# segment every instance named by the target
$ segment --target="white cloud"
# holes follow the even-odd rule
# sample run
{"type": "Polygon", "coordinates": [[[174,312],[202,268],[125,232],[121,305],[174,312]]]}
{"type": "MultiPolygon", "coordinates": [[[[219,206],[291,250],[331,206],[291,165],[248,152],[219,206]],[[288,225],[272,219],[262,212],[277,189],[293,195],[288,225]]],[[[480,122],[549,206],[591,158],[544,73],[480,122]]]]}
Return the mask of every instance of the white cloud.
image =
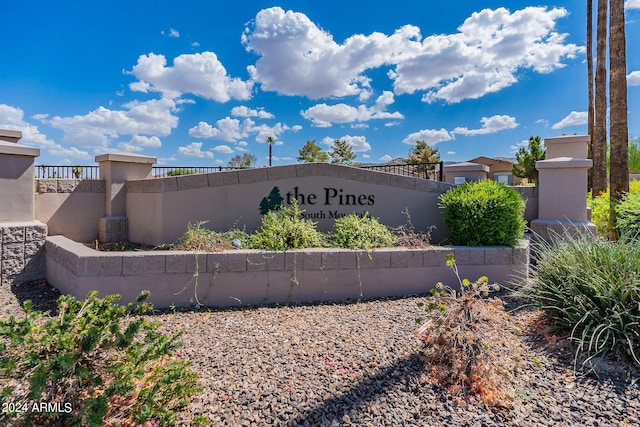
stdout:
{"type": "Polygon", "coordinates": [[[511,145],[510,148],[511,152],[515,153],[515,152],[519,151],[520,148],[527,148],[529,143],[529,140],[524,140],[520,142],[521,143],[511,145]]]}
{"type": "MultiPolygon", "coordinates": [[[[627,75],[627,82],[628,86],[640,86],[640,71],[634,71],[627,75]]],[[[637,1],[640,2],[640,0],[637,1]]]]}
{"type": "Polygon", "coordinates": [[[379,158],[380,162],[381,161],[387,162],[392,160],[393,158],[388,154],[386,154],[379,158]]]}
{"type": "Polygon", "coordinates": [[[366,136],[354,136],[346,135],[339,138],[325,137],[322,141],[323,144],[331,146],[335,141],[337,139],[345,141],[352,149],[354,153],[362,152],[366,152],[371,150],[371,146],[366,140],[366,136]]]}
{"type": "Polygon", "coordinates": [[[194,127],[189,130],[189,135],[196,138],[216,139],[228,142],[233,142],[247,137],[255,124],[251,119],[247,118],[241,124],[240,120],[227,117],[216,122],[217,128],[203,121],[199,122],[198,126],[194,127]]]}
{"type": "Polygon", "coordinates": [[[167,136],[178,124],[178,117],[172,113],[177,112],[177,101],[164,98],[159,100],[139,101],[133,101],[123,105],[124,109],[120,110],[112,110],[101,106],[95,110],[84,115],[78,115],[70,117],[54,117],[47,122],[53,127],[61,129],[65,132],[64,140],[73,145],[89,147],[107,147],[113,139],[117,139],[119,135],[136,135],[145,134],[155,136],[167,136]]]}
{"type": "Polygon", "coordinates": [[[232,148],[226,145],[220,145],[215,147],[211,150],[217,153],[226,154],[231,154],[235,151],[232,148]]]}
{"type": "MultiPolygon", "coordinates": [[[[51,148],[57,146],[54,141],[49,139],[46,135],[41,133],[38,127],[24,120],[24,112],[22,109],[5,104],[0,104],[0,128],[21,131],[22,133],[22,138],[19,143],[34,146],[41,148],[51,148]]],[[[37,117],[47,118],[45,116],[40,116],[37,117]]]]}
{"type": "Polygon", "coordinates": [[[454,155],[457,153],[454,151],[449,151],[445,154],[450,155],[454,155]]]}
{"type": "Polygon", "coordinates": [[[319,127],[330,127],[334,123],[341,123],[364,122],[376,119],[403,119],[404,117],[401,113],[397,112],[390,113],[386,111],[388,105],[394,104],[394,96],[392,92],[384,91],[382,95],[377,98],[374,106],[368,107],[361,105],[357,108],[343,103],[328,105],[326,103],[318,104],[300,113],[305,118],[311,120],[314,126],[319,127]]]}
{"type": "Polygon", "coordinates": [[[557,21],[569,13],[563,8],[528,7],[512,13],[504,8],[482,10],[468,17],[455,34],[430,36],[423,39],[419,28],[409,25],[401,27],[389,36],[378,32],[367,35],[357,34],[348,38],[341,44],[336,43],[330,33],[321,29],[304,14],[273,7],[260,11],[241,39],[246,49],[260,56],[256,63],[248,68],[253,80],[259,82],[264,90],[290,95],[302,95],[312,98],[358,96],[361,102],[371,94],[371,81],[365,72],[385,65],[395,67],[387,74],[393,81],[395,94],[425,91],[424,101],[431,102],[440,99],[452,103],[469,98],[478,98],[487,93],[498,91],[517,82],[517,76],[522,68],[541,73],[547,73],[564,66],[562,59],[573,58],[585,49],[565,42],[566,34],[559,34],[555,29],[557,21]]]}
{"type": "Polygon", "coordinates": [[[195,138],[214,139],[229,142],[236,142],[246,138],[251,135],[255,135],[255,140],[259,142],[265,142],[268,136],[276,138],[283,133],[287,131],[297,132],[303,127],[297,126],[290,127],[279,122],[272,126],[264,124],[257,125],[252,119],[248,118],[241,122],[237,119],[227,117],[217,121],[215,127],[205,122],[199,122],[199,124],[189,130],[189,135],[195,138]]]}
{"type": "Polygon", "coordinates": [[[640,9],[640,0],[626,0],[624,4],[625,9],[640,9]]]}
{"type": "Polygon", "coordinates": [[[82,150],[80,150],[75,147],[63,147],[58,145],[48,150],[48,153],[53,156],[66,158],[68,164],[68,158],[73,158],[88,161],[93,161],[94,157],[87,152],[82,150]]]}
{"type": "Polygon", "coordinates": [[[256,117],[264,119],[269,119],[274,118],[273,114],[266,111],[262,108],[258,109],[252,109],[248,107],[243,105],[244,106],[239,106],[232,108],[231,113],[233,116],[240,117],[256,117]]]}
{"type": "Polygon", "coordinates": [[[137,63],[129,73],[141,81],[130,85],[131,90],[154,91],[162,92],[165,97],[176,98],[183,93],[190,93],[220,102],[226,102],[232,99],[245,100],[250,98],[253,82],[230,77],[225,68],[212,51],[192,54],[183,54],[173,59],[173,66],[167,66],[166,56],[150,53],[139,57],[137,63]]]}
{"type": "Polygon", "coordinates": [[[186,146],[178,146],[178,154],[188,157],[204,158],[208,158],[212,159],[214,157],[212,151],[202,151],[203,142],[193,142],[186,146]]]}
{"type": "MultiPolygon", "coordinates": [[[[70,157],[81,160],[93,160],[93,157],[86,151],[81,150],[75,147],[64,147],[52,140],[48,138],[45,134],[41,133],[38,127],[24,120],[24,111],[19,108],[10,106],[6,104],[0,104],[0,128],[12,130],[17,130],[22,132],[21,144],[32,146],[47,150],[48,154],[58,157],[70,157]]],[[[38,120],[46,120],[47,115],[41,114],[32,116],[38,120]]],[[[67,158],[63,162],[70,163],[67,158]]]]}
{"type": "Polygon", "coordinates": [[[573,111],[559,122],[551,126],[552,129],[558,129],[566,127],[571,126],[583,125],[588,123],[588,112],[579,112],[573,111]]]}
{"type": "Polygon", "coordinates": [[[512,129],[517,127],[518,125],[515,118],[507,115],[495,115],[488,118],[483,116],[481,120],[482,126],[480,129],[469,129],[465,127],[457,127],[450,133],[469,136],[491,134],[507,129],[512,129]]]}
{"type": "Polygon", "coordinates": [[[138,135],[134,135],[129,142],[122,142],[118,144],[119,149],[126,152],[140,152],[147,148],[160,148],[162,144],[161,140],[156,136],[149,137],[138,135]]]}
{"type": "Polygon", "coordinates": [[[432,146],[438,143],[455,139],[453,135],[443,128],[439,130],[433,129],[426,129],[415,132],[408,135],[402,142],[411,145],[415,145],[417,141],[423,141],[432,146]]]}
{"type": "Polygon", "coordinates": [[[176,30],[174,28],[170,28],[169,35],[169,37],[173,37],[178,38],[180,37],[180,33],[176,30]]]}

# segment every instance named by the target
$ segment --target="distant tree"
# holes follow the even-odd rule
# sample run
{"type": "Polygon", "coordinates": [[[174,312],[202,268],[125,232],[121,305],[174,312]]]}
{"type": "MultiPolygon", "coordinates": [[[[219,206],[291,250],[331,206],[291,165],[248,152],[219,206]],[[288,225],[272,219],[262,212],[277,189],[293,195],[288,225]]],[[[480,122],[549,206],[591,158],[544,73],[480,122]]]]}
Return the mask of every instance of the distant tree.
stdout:
{"type": "Polygon", "coordinates": [[[415,147],[411,148],[405,161],[407,164],[430,163],[436,163],[440,161],[440,157],[438,149],[430,146],[424,141],[417,140],[415,147]]]}
{"type": "Polygon", "coordinates": [[[532,136],[529,138],[528,149],[522,148],[516,153],[516,158],[519,165],[513,165],[512,171],[515,176],[522,178],[527,178],[529,182],[538,183],[538,171],[535,166],[536,162],[540,160],[544,160],[546,155],[546,151],[542,146],[540,136],[532,136]]]}
{"type": "Polygon", "coordinates": [[[229,160],[228,165],[229,167],[242,168],[250,167],[255,164],[257,160],[256,156],[248,153],[244,153],[241,155],[236,155],[229,160]]]}
{"type": "Polygon", "coordinates": [[[308,140],[304,146],[299,150],[299,155],[297,158],[298,161],[307,163],[314,162],[326,162],[329,160],[329,156],[326,152],[322,151],[321,147],[315,144],[315,140],[308,140]]]}
{"type": "Polygon", "coordinates": [[[435,164],[418,167],[417,175],[424,176],[426,171],[434,171],[436,167],[435,163],[440,163],[440,155],[438,149],[430,146],[424,141],[416,140],[416,146],[409,150],[408,157],[404,159],[407,164],[433,163],[435,164]]]}
{"type": "Polygon", "coordinates": [[[353,151],[351,147],[346,141],[342,140],[335,140],[331,147],[331,151],[328,153],[331,158],[331,163],[337,164],[350,165],[357,165],[354,161],[356,159],[356,155],[353,151]]]}
{"type": "Polygon", "coordinates": [[[275,142],[275,140],[273,136],[269,136],[266,140],[269,145],[269,154],[268,152],[269,160],[269,165],[271,168],[272,164],[272,151],[273,145],[275,142]]]}

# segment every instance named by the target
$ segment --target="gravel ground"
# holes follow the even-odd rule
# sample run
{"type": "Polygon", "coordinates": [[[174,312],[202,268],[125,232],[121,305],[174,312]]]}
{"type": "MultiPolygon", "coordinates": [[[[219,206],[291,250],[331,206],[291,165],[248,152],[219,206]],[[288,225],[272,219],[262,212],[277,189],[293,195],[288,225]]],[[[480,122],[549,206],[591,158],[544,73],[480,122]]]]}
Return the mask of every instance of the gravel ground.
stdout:
{"type": "MultiPolygon", "coordinates": [[[[490,408],[477,403],[464,406],[457,405],[445,390],[429,384],[420,360],[421,342],[415,334],[415,318],[422,314],[416,303],[421,297],[410,297],[401,299],[318,305],[267,307],[252,307],[244,309],[185,311],[157,314],[167,331],[184,330],[184,346],[178,354],[190,360],[200,376],[199,382],[203,389],[182,415],[185,426],[193,414],[202,414],[208,417],[212,426],[489,426],[497,425],[512,426],[607,426],[640,425],[640,374],[623,363],[601,363],[598,375],[574,375],[572,369],[573,359],[565,339],[551,345],[539,337],[523,334],[522,364],[511,392],[515,397],[511,410],[490,408]]],[[[37,309],[51,309],[58,293],[43,282],[9,288],[0,286],[0,317],[20,313],[19,301],[32,298],[37,309]]],[[[518,321],[536,315],[530,309],[512,313],[518,321]]]]}

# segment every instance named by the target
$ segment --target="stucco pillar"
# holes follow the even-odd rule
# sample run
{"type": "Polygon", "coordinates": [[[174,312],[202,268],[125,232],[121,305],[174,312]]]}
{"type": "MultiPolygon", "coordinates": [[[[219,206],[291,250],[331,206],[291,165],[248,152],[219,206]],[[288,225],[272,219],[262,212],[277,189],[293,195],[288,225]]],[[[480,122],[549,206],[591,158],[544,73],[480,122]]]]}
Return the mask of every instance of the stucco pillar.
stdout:
{"type": "Polygon", "coordinates": [[[40,149],[29,147],[16,144],[22,135],[20,131],[0,129],[0,285],[10,285],[45,278],[45,269],[44,248],[47,232],[46,225],[35,220],[35,199],[34,166],[35,158],[40,155],[40,149]]]}
{"type": "Polygon", "coordinates": [[[123,241],[128,239],[128,227],[126,213],[126,182],[130,180],[152,178],[152,165],[156,163],[157,159],[153,157],[124,153],[112,153],[98,156],[94,159],[100,165],[100,179],[105,180],[106,195],[105,212],[106,216],[99,220],[98,234],[100,241],[107,242],[123,241]]]}
{"type": "Polygon", "coordinates": [[[592,234],[596,235],[596,226],[590,222],[586,203],[587,199],[587,170],[592,167],[592,160],[586,158],[589,136],[568,136],[544,139],[547,150],[547,159],[536,162],[536,168],[539,172],[539,196],[538,219],[531,222],[531,229],[535,237],[548,241],[554,234],[562,235],[566,233],[573,234],[586,231],[592,234]]]}

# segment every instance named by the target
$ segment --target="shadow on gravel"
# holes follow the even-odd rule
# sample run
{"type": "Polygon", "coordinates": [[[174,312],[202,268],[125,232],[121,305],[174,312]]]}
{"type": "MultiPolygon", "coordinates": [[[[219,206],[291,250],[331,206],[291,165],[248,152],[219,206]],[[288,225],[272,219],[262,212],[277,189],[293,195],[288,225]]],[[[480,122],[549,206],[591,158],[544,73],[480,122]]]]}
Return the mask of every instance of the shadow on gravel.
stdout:
{"type": "Polygon", "coordinates": [[[360,382],[354,383],[350,389],[339,396],[330,398],[296,418],[288,421],[287,426],[297,426],[340,425],[331,423],[336,419],[341,425],[342,419],[346,414],[354,419],[353,413],[357,413],[365,407],[367,403],[374,401],[394,388],[400,387],[405,391],[413,390],[416,394],[422,392],[418,387],[417,382],[412,381],[423,369],[419,354],[415,354],[397,360],[393,365],[379,370],[376,374],[364,379],[360,382]]]}
{"type": "Polygon", "coordinates": [[[19,302],[21,307],[26,300],[31,300],[33,304],[32,310],[43,311],[49,311],[53,315],[57,314],[56,300],[60,295],[59,291],[51,286],[44,280],[11,285],[11,291],[19,302]]]}

